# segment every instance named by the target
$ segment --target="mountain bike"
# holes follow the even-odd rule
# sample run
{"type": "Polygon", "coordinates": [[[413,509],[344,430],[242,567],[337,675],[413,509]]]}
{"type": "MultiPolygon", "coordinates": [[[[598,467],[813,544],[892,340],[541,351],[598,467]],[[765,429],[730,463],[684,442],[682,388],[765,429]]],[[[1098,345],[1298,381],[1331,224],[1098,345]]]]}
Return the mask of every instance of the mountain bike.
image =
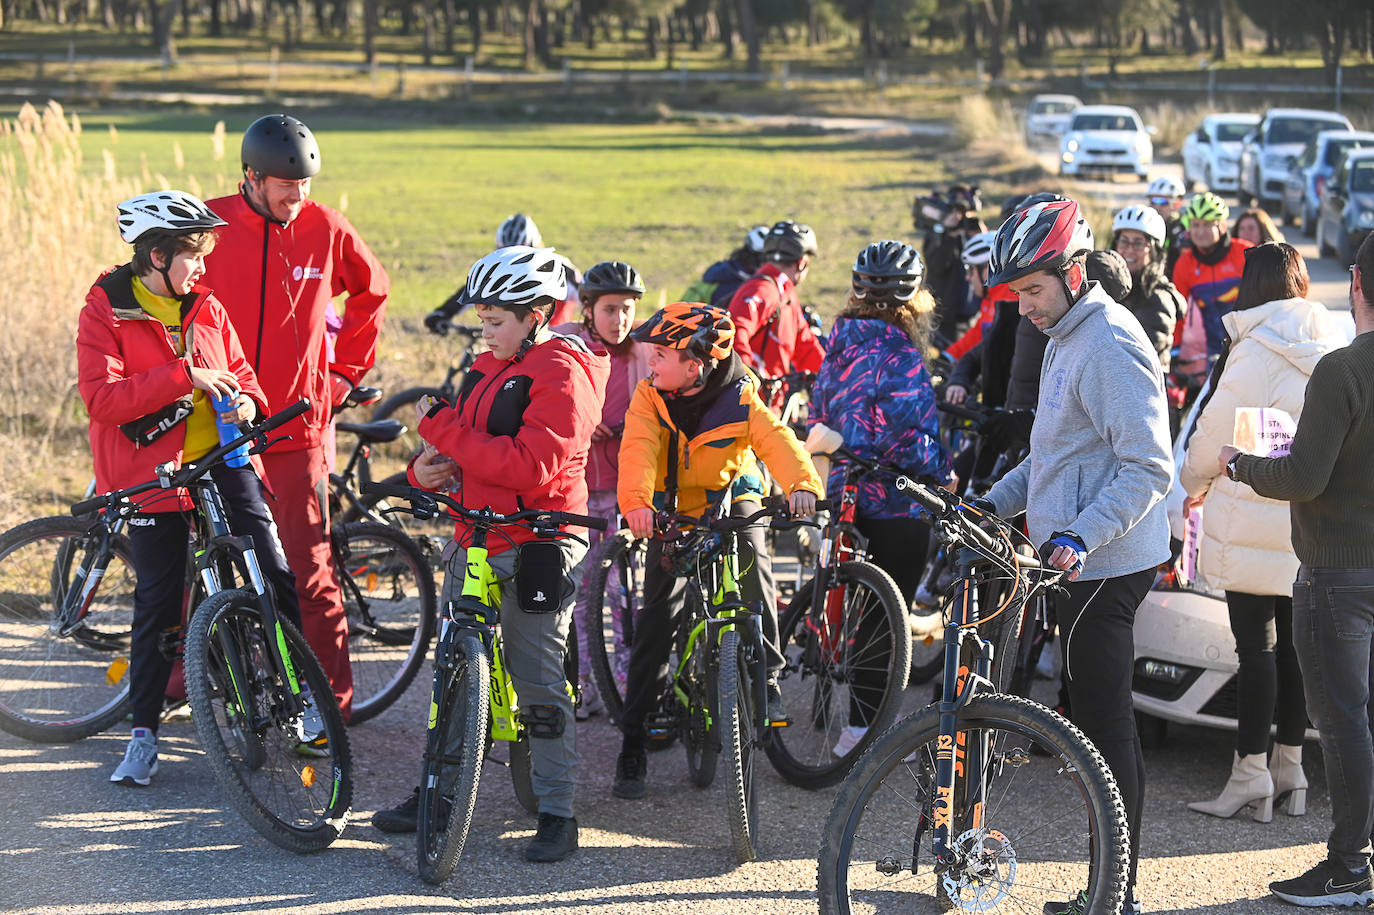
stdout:
{"type": "Polygon", "coordinates": [[[414,386],[395,393],[385,399],[373,411],[371,423],[394,418],[408,427],[395,439],[376,448],[374,457],[384,479],[388,479],[404,471],[410,459],[422,449],[421,441],[415,426],[415,404],[425,395],[434,396],[451,404],[456,403],[459,389],[478,352],[476,346],[481,340],[481,327],[450,322],[436,326],[430,331],[441,336],[455,335],[463,348],[460,355],[447,368],[443,381],[437,386],[414,386]]]}
{"type": "Polygon", "coordinates": [[[1056,587],[1063,573],[1046,569],[1014,548],[1023,539],[1014,528],[933,487],[899,476],[896,485],[930,512],[936,534],[956,551],[958,578],[944,631],[943,699],[899,722],[872,746],[843,783],[828,818],[819,855],[818,881],[820,912],[830,915],[874,908],[911,910],[925,897],[942,908],[985,913],[1040,912],[1044,904],[1083,888],[1088,915],[1114,915],[1122,909],[1128,871],[1129,835],[1124,807],[1113,775],[1097,750],[1077,728],[1052,711],[1027,699],[998,694],[989,677],[995,651],[977,628],[1000,614],[1021,613],[1033,593],[1056,587]],[[984,617],[977,582],[988,574],[1007,580],[1012,600],[984,617]]]}
{"type": "MultiPolygon", "coordinates": [[[[331,551],[349,625],[349,657],[355,685],[350,724],[365,722],[387,708],[404,692],[422,666],[437,624],[435,571],[450,530],[442,521],[427,529],[398,523],[386,500],[361,492],[371,481],[371,450],[379,443],[395,441],[406,427],[394,419],[364,423],[337,421],[336,432],[357,438],[344,466],[330,474],[331,551]]],[[[358,386],[345,401],[344,407],[364,406],[381,399],[380,389],[358,386]]],[[[405,484],[404,474],[387,482],[405,484]]]]}
{"type": "MultiPolygon", "coordinates": [[[[470,510],[444,494],[419,489],[373,483],[368,491],[409,503],[409,510],[421,517],[436,515],[440,505],[473,527],[466,551],[466,571],[460,597],[445,604],[434,656],[434,674],[419,794],[417,859],[420,875],[427,883],[441,884],[451,873],[461,855],[471,823],[483,760],[496,740],[511,742],[511,773],[521,805],[533,813],[535,801],[530,781],[528,729],[506,664],[499,630],[502,583],[488,561],[488,536],[507,537],[502,527],[522,527],[535,532],[537,540],[580,539],[560,529],[565,526],[605,529],[605,519],[560,512],[527,510],[505,515],[486,510],[470,510]]],[[[564,655],[576,664],[575,644],[564,655]]],[[[568,687],[577,682],[575,668],[568,687]]]]}
{"type": "MultiPolygon", "coordinates": [[[[793,597],[802,584],[807,573],[816,560],[819,541],[815,524],[790,528],[785,532],[770,528],[767,540],[775,566],[793,566],[790,579],[779,576],[776,580],[780,597],[793,597]]],[[[816,373],[793,371],[780,376],[761,378],[759,385],[759,398],[771,407],[780,394],[783,402],[778,416],[801,440],[806,438],[809,413],[810,395],[816,378],[816,373]]],[[[765,494],[778,495],[782,491],[775,484],[766,465],[760,460],[759,465],[764,477],[763,490],[765,494]]]]}
{"type": "MultiPolygon", "coordinates": [[[[668,685],[646,722],[651,740],[677,735],[685,746],[691,779],[700,788],[713,783],[722,754],[727,768],[732,850],[741,863],[756,858],[760,825],[754,766],[758,751],[767,749],[782,725],[768,720],[766,702],[768,672],[761,617],[764,607],[743,601],[739,588],[738,532],[766,518],[775,529],[786,529],[807,522],[791,519],[785,499],[767,499],[757,512],[743,517],[726,516],[728,501],[700,518],[661,511],[655,516],[656,537],[664,542],[663,561],[673,576],[686,581],[668,685]]],[[[608,539],[591,586],[591,611],[607,619],[606,605],[598,603],[598,595],[615,595],[615,584],[606,580],[613,569],[634,567],[621,562],[634,542],[624,532],[608,539]]],[[[607,640],[593,640],[591,653],[599,690],[613,720],[623,717],[626,684],[615,676],[615,656],[607,655],[607,640]]],[[[622,620],[622,631],[629,633],[618,657],[627,658],[633,641],[634,617],[628,612],[622,620]]],[[[611,613],[635,609],[629,600],[611,606],[611,613]]]]}
{"type": "MultiPolygon", "coordinates": [[[[275,596],[261,571],[252,539],[231,534],[223,504],[210,471],[237,447],[250,443],[255,454],[283,439],[269,439],[270,431],[309,410],[309,402],[301,401],[208,453],[194,464],[178,468],[170,462],[158,465],[154,481],[84,500],[70,509],[77,516],[99,511],[95,524],[67,544],[74,567],[67,578],[64,556],[48,568],[49,644],[67,640],[104,655],[107,683],[120,683],[126,696],[126,637],[105,627],[104,619],[91,613],[92,603],[125,528],[141,509],[133,497],[150,492],[187,490],[196,508],[195,584],[183,650],[187,695],[200,741],[217,782],[249,825],[271,842],[298,853],[329,846],[345,826],[351,805],[351,759],[346,731],[327,676],[296,627],[278,615],[275,596]],[[74,548],[83,540],[79,563],[74,548]]],[[[86,715],[88,727],[97,721],[86,715]]]]}
{"type": "Polygon", "coordinates": [[[777,677],[793,719],[792,725],[775,733],[766,750],[777,771],[789,782],[808,788],[818,788],[838,783],[865,751],[897,719],[910,665],[911,642],[904,600],[888,573],[867,560],[866,541],[854,525],[860,480],[871,473],[900,474],[900,469],[864,459],[841,447],[834,454],[844,462],[844,484],[818,540],[820,546],[808,579],[799,589],[780,619],[780,647],[787,663],[777,677]],[[864,729],[857,740],[846,728],[864,729]]]}

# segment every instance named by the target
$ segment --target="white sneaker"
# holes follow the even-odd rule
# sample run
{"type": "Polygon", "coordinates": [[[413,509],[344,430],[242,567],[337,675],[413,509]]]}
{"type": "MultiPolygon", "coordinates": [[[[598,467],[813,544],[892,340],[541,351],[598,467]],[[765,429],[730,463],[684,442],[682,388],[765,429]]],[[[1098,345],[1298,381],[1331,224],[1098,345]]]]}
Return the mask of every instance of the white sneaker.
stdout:
{"type": "Polygon", "coordinates": [[[132,737],[126,751],[124,759],[111,776],[110,782],[130,786],[148,786],[158,770],[158,758],[156,738],[150,735],[146,736],[140,734],[132,737]]]}
{"type": "Polygon", "coordinates": [[[850,754],[867,733],[868,727],[846,726],[842,730],[841,735],[832,749],[833,754],[837,757],[843,758],[850,754]]]}
{"type": "Polygon", "coordinates": [[[295,750],[299,755],[323,758],[329,755],[328,741],[322,716],[312,696],[306,692],[302,692],[301,696],[304,706],[297,730],[298,743],[295,750]]]}
{"type": "Polygon", "coordinates": [[[588,678],[580,678],[579,685],[581,702],[575,707],[575,720],[584,721],[597,714],[605,714],[605,705],[599,694],[595,681],[588,678]]]}

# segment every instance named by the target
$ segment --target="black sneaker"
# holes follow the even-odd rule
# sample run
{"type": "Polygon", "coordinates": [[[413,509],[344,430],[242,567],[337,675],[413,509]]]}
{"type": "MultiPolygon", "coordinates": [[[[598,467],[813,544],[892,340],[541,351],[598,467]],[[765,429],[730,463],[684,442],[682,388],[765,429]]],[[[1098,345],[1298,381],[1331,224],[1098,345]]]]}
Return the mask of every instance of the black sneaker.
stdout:
{"type": "Polygon", "coordinates": [[[1354,907],[1374,904],[1374,887],[1371,883],[1371,870],[1367,865],[1361,873],[1352,872],[1338,862],[1328,858],[1302,875],[1293,879],[1271,883],[1269,887],[1273,894],[1283,900],[1301,906],[1337,906],[1354,907]]]}
{"type": "Polygon", "coordinates": [[[575,818],[543,813],[539,813],[537,833],[524,851],[525,859],[532,862],[555,862],[563,860],[572,854],[578,847],[578,826],[575,818]]]}
{"type": "Polygon", "coordinates": [[[643,799],[646,795],[647,754],[641,750],[640,752],[622,752],[618,758],[615,778],[612,790],[613,796],[625,799],[643,799]]]}
{"type": "Polygon", "coordinates": [[[373,826],[386,833],[414,833],[417,829],[419,798],[419,790],[417,786],[410,796],[400,804],[393,808],[378,810],[372,819],[373,826]]]}
{"type": "Polygon", "coordinates": [[[784,703],[781,691],[776,678],[770,677],[767,682],[766,693],[766,713],[772,727],[788,727],[791,722],[784,703]]]}

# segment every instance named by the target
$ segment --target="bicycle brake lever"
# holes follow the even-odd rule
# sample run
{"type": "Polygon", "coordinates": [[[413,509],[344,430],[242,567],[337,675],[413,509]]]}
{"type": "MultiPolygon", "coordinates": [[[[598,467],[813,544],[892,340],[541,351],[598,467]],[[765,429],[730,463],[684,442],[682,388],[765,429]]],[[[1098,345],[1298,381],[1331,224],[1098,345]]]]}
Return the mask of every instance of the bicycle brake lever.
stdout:
{"type": "Polygon", "coordinates": [[[254,455],[263,453],[277,443],[284,441],[291,441],[291,435],[285,435],[264,440],[261,438],[257,439],[259,443],[250,448],[249,453],[254,455]]]}

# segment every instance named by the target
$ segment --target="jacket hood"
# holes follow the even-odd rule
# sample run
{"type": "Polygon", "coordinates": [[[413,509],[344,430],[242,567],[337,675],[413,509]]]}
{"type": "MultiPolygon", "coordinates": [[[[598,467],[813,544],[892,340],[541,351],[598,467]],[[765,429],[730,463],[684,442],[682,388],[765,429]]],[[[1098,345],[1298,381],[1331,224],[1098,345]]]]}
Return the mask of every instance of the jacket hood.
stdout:
{"type": "Polygon", "coordinates": [[[878,347],[897,349],[910,348],[910,339],[904,331],[878,318],[862,317],[837,317],[834,323],[827,348],[827,354],[835,354],[841,364],[851,363],[863,353],[878,347]]]}
{"type": "Polygon", "coordinates": [[[1345,346],[1348,342],[1324,305],[1301,298],[1290,298],[1268,302],[1250,309],[1229,312],[1222,319],[1233,346],[1245,339],[1251,339],[1284,358],[1306,375],[1310,375],[1320,359],[1331,350],[1345,346]]]}
{"type": "Polygon", "coordinates": [[[702,280],[709,283],[737,282],[746,279],[751,275],[751,271],[744,269],[734,262],[729,260],[722,260],[711,265],[702,275],[702,280]]]}

